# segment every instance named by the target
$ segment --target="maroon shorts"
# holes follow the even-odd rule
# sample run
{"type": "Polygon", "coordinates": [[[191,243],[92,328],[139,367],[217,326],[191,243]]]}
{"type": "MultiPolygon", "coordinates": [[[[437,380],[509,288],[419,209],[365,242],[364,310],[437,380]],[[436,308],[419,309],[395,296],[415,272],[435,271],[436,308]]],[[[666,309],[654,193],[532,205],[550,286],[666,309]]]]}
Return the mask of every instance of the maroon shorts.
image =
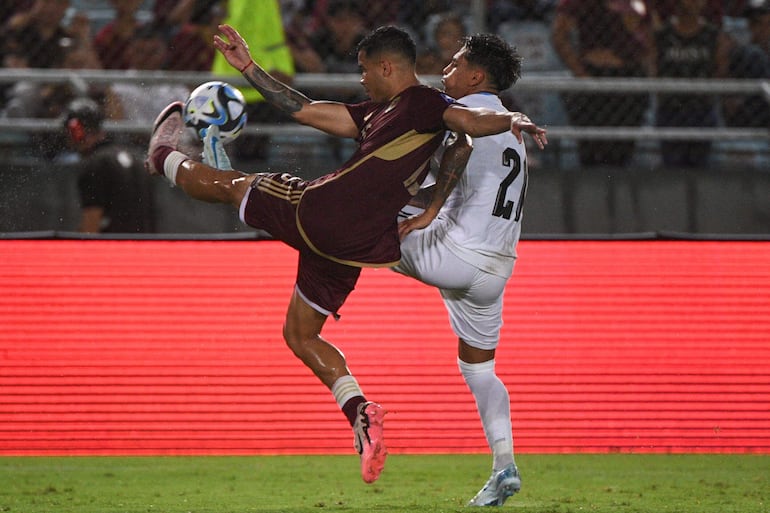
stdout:
{"type": "Polygon", "coordinates": [[[307,184],[306,180],[283,173],[266,173],[258,175],[252,184],[240,214],[243,222],[252,227],[266,231],[276,239],[280,240],[299,251],[299,258],[296,285],[304,300],[319,312],[336,316],[339,309],[355,286],[361,271],[360,268],[337,263],[314,252],[307,244],[300,234],[296,219],[296,210],[299,198],[307,184]]]}

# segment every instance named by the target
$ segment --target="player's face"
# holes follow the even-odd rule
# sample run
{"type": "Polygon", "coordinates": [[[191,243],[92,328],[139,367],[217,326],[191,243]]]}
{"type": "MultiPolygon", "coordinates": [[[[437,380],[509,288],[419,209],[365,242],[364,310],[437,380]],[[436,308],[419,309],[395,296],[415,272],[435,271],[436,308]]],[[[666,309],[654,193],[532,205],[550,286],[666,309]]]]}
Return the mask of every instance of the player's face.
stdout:
{"type": "Polygon", "coordinates": [[[385,83],[381,72],[382,68],[380,60],[368,58],[365,52],[361,51],[358,55],[358,62],[361,75],[360,82],[368,95],[373,101],[386,101],[390,98],[385,88],[385,83]]]}
{"type": "Polygon", "coordinates": [[[465,57],[466,49],[464,46],[454,55],[451,61],[442,71],[442,82],[445,92],[450,96],[454,98],[459,98],[468,94],[471,92],[470,88],[472,84],[473,75],[476,70],[472,68],[465,57]]]}

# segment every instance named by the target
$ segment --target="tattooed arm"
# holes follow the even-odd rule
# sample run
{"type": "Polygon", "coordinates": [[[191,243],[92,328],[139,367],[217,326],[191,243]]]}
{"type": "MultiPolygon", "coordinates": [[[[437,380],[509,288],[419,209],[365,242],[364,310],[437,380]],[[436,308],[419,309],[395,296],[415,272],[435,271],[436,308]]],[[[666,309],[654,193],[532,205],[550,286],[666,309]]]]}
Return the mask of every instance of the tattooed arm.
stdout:
{"type": "Polygon", "coordinates": [[[335,136],[354,138],[358,136],[358,130],[343,103],[328,101],[315,101],[273,77],[252,60],[247,43],[235,29],[228,25],[220,25],[219,29],[222,35],[214,35],[214,47],[221,52],[230,65],[239,70],[250,84],[263,95],[267,102],[290,115],[298,122],[318,129],[335,136]]]}
{"type": "Polygon", "coordinates": [[[470,137],[464,134],[456,134],[457,136],[445,149],[436,177],[436,183],[429,189],[432,194],[423,212],[399,223],[399,235],[402,240],[407,234],[416,229],[422,229],[428,226],[435,218],[464,172],[467,163],[472,152],[472,141],[470,137]]]}

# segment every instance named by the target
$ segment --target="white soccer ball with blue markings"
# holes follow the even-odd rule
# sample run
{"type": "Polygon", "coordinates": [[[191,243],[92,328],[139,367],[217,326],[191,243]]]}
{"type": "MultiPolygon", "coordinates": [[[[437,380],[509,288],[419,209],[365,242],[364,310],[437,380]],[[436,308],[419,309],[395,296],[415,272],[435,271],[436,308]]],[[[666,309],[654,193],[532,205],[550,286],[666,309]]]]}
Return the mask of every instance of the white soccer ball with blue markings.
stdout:
{"type": "Polygon", "coordinates": [[[242,131],[247,121],[246,104],[243,94],[235,87],[225,82],[219,81],[211,81],[202,84],[193,90],[185,103],[183,115],[185,124],[193,129],[198,137],[202,140],[206,133],[206,129],[212,125],[218,125],[220,134],[220,140],[224,143],[231,141],[238,137],[242,131]]]}

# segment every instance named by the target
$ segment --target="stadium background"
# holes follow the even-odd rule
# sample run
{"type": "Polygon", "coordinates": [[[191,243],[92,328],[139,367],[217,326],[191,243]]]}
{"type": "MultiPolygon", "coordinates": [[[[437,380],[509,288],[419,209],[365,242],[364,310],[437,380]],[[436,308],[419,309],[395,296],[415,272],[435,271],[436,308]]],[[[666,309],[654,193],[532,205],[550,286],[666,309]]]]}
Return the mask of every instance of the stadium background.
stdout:
{"type": "MultiPolygon", "coordinates": [[[[770,420],[770,251],[766,236],[770,223],[768,130],[718,126],[697,131],[715,142],[711,162],[697,169],[662,166],[658,141],[693,135],[654,127],[649,110],[641,126],[601,129],[570,127],[560,99],[565,91],[613,88],[630,91],[699,88],[714,94],[748,94],[761,88],[761,81],[574,80],[550,45],[550,17],[492,21],[491,1],[453,2],[472,29],[493,28],[519,47],[525,58],[524,77],[512,91],[511,101],[549,129],[550,149],[531,152],[530,181],[519,264],[506,296],[506,317],[498,368],[511,389],[517,450],[525,452],[768,452],[770,420]],[[634,159],[628,166],[581,167],[577,156],[578,136],[636,140],[634,159]]],[[[0,254],[4,255],[0,286],[0,454],[233,454],[350,452],[350,435],[329,395],[291,356],[279,338],[283,312],[293,278],[292,253],[242,227],[231,210],[190,201],[160,180],[156,184],[158,235],[112,239],[75,234],[79,214],[75,155],[55,145],[62,124],[55,118],[3,118],[0,139],[4,158],[0,166],[0,254]]],[[[454,360],[455,345],[436,292],[384,271],[367,271],[338,323],[329,323],[327,335],[344,349],[365,389],[390,409],[389,438],[393,452],[483,452],[486,445],[454,360]],[[426,429],[425,418],[433,416],[438,422],[426,429]]],[[[341,162],[351,147],[286,122],[251,122],[250,133],[271,136],[268,154],[234,159],[245,170],[288,170],[311,178],[341,162]]],[[[33,82],[112,84],[201,83],[213,75],[199,72],[3,69],[2,83],[33,82]]],[[[331,86],[335,94],[357,92],[356,75],[297,73],[294,85],[322,97],[331,86]]],[[[115,14],[107,1],[72,0],[70,12],[87,12],[94,32],[115,14]]],[[[148,122],[128,117],[107,121],[109,132],[125,140],[147,137],[148,122]]],[[[746,21],[733,12],[724,18],[724,28],[741,39],[746,21]]],[[[152,17],[152,0],[139,8],[142,20],[152,17]]]]}

